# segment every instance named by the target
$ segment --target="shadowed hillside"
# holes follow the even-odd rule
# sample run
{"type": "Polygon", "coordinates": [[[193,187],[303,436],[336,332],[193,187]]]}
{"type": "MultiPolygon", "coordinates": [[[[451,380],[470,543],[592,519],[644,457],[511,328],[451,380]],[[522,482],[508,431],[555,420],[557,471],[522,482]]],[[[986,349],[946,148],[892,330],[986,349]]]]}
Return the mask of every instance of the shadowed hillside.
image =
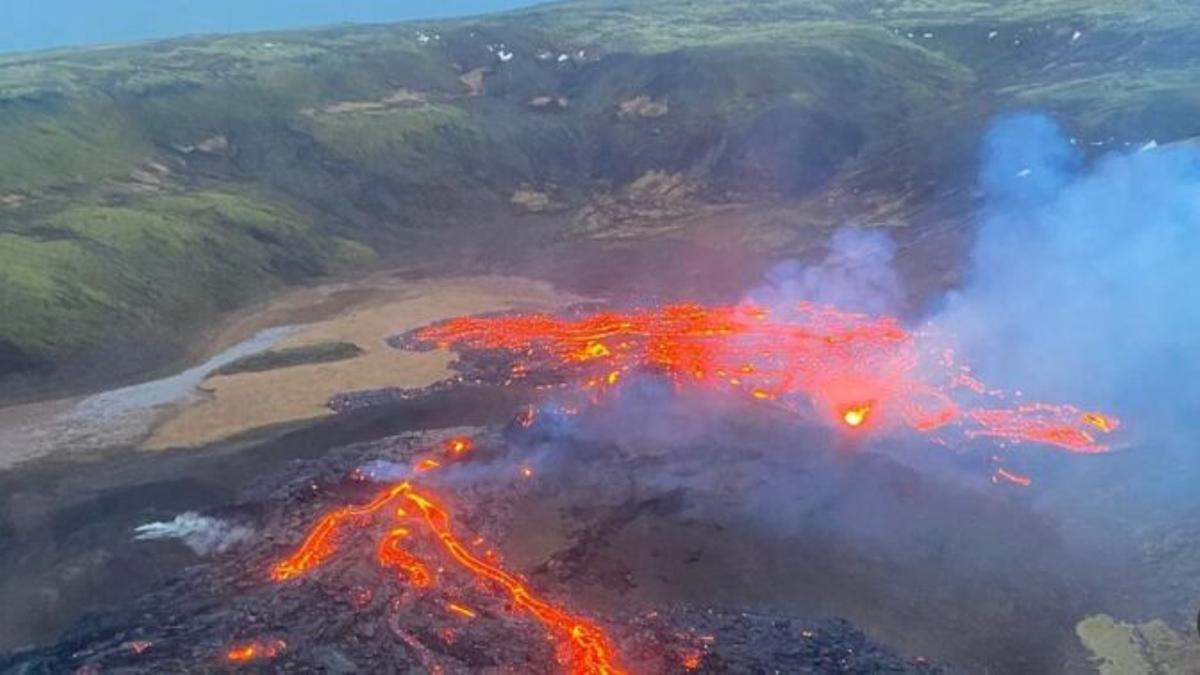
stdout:
{"type": "Polygon", "coordinates": [[[13,382],[123,377],[176,358],[194,330],[273,289],[368,267],[376,260],[412,259],[474,241],[463,259],[446,264],[482,266],[501,259],[524,237],[602,238],[609,221],[585,216],[634,187],[688,196],[678,208],[731,201],[795,205],[818,196],[868,224],[918,223],[932,209],[960,215],[969,207],[975,142],[988,116],[1000,110],[1037,106],[1058,115],[1079,144],[1095,154],[1133,144],[1174,142],[1200,135],[1200,10],[1188,1],[1087,3],[1082,0],[1023,0],[1018,2],[750,0],[717,3],[582,0],[468,20],[175,40],[142,45],[10,56],[0,60],[0,378],[13,382]]]}

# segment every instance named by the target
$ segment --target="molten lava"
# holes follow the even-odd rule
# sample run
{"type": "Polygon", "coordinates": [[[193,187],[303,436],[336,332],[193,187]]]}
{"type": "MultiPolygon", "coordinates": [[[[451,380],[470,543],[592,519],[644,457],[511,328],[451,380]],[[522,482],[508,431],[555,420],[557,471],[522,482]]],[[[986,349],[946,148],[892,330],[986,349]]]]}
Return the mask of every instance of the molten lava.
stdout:
{"type": "Polygon", "coordinates": [[[235,664],[242,664],[271,659],[282,653],[288,647],[283,640],[273,639],[274,640],[255,641],[238,644],[230,648],[226,653],[226,660],[235,664]]]}
{"type": "MultiPolygon", "coordinates": [[[[321,518],[294,553],[273,566],[269,576],[276,582],[289,581],[319,566],[335,554],[342,527],[349,524],[367,524],[370,516],[387,513],[398,521],[424,525],[424,530],[449,559],[479,582],[503,593],[514,607],[524,611],[559,639],[560,650],[571,673],[579,675],[616,675],[622,672],[614,663],[614,649],[609,638],[601,628],[536,595],[523,580],[490,561],[491,555],[477,556],[456,536],[450,515],[427,494],[418,493],[409,482],[388,487],[365,505],[337,507],[321,518]]],[[[438,583],[430,569],[429,561],[420,559],[405,543],[413,536],[412,529],[403,525],[394,525],[384,534],[377,547],[376,558],[380,567],[399,570],[403,578],[415,589],[429,589],[438,583]]],[[[465,619],[475,619],[479,612],[459,602],[452,601],[445,604],[447,611],[465,619]]],[[[454,439],[444,447],[450,451],[474,446],[470,439],[454,439]]],[[[477,538],[472,543],[479,546],[483,539],[477,538]]]]}
{"type": "Polygon", "coordinates": [[[862,426],[866,421],[871,411],[871,406],[868,404],[850,407],[844,411],[842,415],[843,420],[847,426],[854,428],[862,426]]]}
{"type": "MultiPolygon", "coordinates": [[[[488,350],[510,354],[506,382],[552,375],[565,387],[577,387],[591,398],[626,382],[635,371],[654,371],[668,376],[676,385],[739,394],[795,414],[815,418],[847,434],[907,428],[928,434],[956,430],[968,437],[1043,444],[1076,453],[1106,452],[1098,434],[1109,434],[1120,425],[1114,417],[1069,406],[1043,403],[999,404],[1008,394],[989,388],[944,349],[930,362],[923,360],[919,338],[890,317],[870,317],[806,303],[776,317],[763,308],[746,305],[709,307],[691,303],[623,313],[604,312],[568,319],[541,314],[459,318],[415,332],[415,342],[462,350],[488,350]]],[[[490,616],[459,601],[464,595],[480,591],[539,622],[557,643],[560,660],[572,674],[619,674],[612,641],[599,626],[535,594],[524,579],[503,569],[493,550],[478,555],[471,550],[485,545],[482,539],[460,540],[448,509],[407,481],[386,488],[365,504],[338,507],[320,517],[295,552],[270,568],[270,579],[284,583],[308,573],[335,556],[345,527],[380,529],[375,561],[419,593],[447,592],[442,607],[460,621],[490,616]],[[445,589],[454,579],[453,569],[472,583],[445,589]]],[[[464,458],[475,447],[471,438],[454,438],[413,461],[412,475],[425,475],[464,458]]],[[[226,654],[231,663],[272,657],[284,649],[283,641],[237,645],[226,654]]],[[[1032,480],[1000,467],[991,479],[1027,488],[1032,480]]],[[[691,650],[679,658],[684,670],[702,667],[705,653],[691,650]]],[[[430,669],[439,669],[428,649],[400,634],[430,669]]],[[[516,417],[517,425],[530,428],[537,419],[537,409],[527,406],[516,417]]],[[[453,627],[440,632],[447,643],[456,639],[453,627]]],[[[520,476],[533,478],[533,468],[521,466],[520,476]]]]}
{"type": "Polygon", "coordinates": [[[868,316],[807,303],[775,316],[765,308],[748,305],[707,307],[697,304],[678,304],[623,313],[603,312],[567,319],[539,313],[458,318],[415,332],[415,341],[444,348],[505,351],[513,355],[512,380],[558,371],[567,384],[576,383],[586,390],[606,390],[624,381],[624,375],[641,369],[665,373],[679,385],[740,393],[798,414],[813,415],[839,429],[867,427],[883,430],[903,425],[924,433],[959,428],[969,437],[989,437],[1012,442],[1038,443],[1078,453],[1106,452],[1096,433],[1108,434],[1118,427],[1116,418],[1066,405],[1031,403],[1007,408],[991,402],[1008,398],[1005,392],[988,388],[964,366],[955,366],[953,353],[946,349],[923,361],[920,337],[902,328],[896,318],[868,316]]]}

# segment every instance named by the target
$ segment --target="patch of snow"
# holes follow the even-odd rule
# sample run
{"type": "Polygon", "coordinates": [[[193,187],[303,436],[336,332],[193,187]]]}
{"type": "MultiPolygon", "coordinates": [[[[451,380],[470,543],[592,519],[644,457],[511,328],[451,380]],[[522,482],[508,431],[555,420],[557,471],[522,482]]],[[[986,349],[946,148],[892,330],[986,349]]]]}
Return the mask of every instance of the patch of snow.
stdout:
{"type": "Polygon", "coordinates": [[[987,39],[988,37],[988,40],[992,40],[996,38],[999,34],[999,31],[995,30],[993,30],[988,33],[987,39]]]}
{"type": "Polygon", "coordinates": [[[1016,175],[1017,177],[1022,178],[1026,177],[1032,174],[1032,169],[1026,168],[1019,171],[1016,175]]]}
{"type": "Polygon", "coordinates": [[[497,56],[501,62],[507,63],[513,59],[515,55],[514,52],[506,51],[502,48],[497,52],[497,56]]]}
{"type": "Polygon", "coordinates": [[[1139,152],[1144,152],[1158,148],[1159,146],[1156,139],[1152,139],[1140,147],[1139,152]]]}
{"type": "Polygon", "coordinates": [[[563,63],[569,60],[570,56],[564,53],[558,56],[557,61],[559,63],[563,63]]]}
{"type": "Polygon", "coordinates": [[[935,36],[933,32],[925,32],[922,37],[925,39],[931,39],[935,36]]]}
{"type": "Polygon", "coordinates": [[[1083,33],[1079,30],[1075,30],[1071,38],[1071,41],[1074,42],[1078,40],[1082,37],[1083,33]]]}

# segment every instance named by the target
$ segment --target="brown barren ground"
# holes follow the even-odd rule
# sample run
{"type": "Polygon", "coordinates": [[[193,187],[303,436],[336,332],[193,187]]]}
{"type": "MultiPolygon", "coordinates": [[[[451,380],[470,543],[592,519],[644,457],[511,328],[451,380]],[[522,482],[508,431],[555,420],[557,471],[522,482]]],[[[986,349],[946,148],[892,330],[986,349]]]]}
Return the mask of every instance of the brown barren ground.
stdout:
{"type": "MultiPolygon", "coordinates": [[[[320,417],[331,413],[325,406],[331,396],[340,392],[394,386],[408,388],[424,387],[451,376],[451,353],[441,351],[418,353],[394,351],[383,342],[389,336],[455,316],[510,309],[549,310],[581,299],[554,290],[549,284],[512,277],[481,277],[413,282],[385,279],[370,280],[353,289],[309,290],[281,302],[273,311],[278,319],[327,314],[277,345],[276,349],[328,342],[352,342],[366,352],[358,357],[338,362],[295,366],[262,372],[211,377],[202,385],[203,399],[183,405],[160,422],[141,446],[151,450],[203,444],[262,427],[320,417]]],[[[252,327],[235,324],[230,330],[242,334],[252,327]]]]}

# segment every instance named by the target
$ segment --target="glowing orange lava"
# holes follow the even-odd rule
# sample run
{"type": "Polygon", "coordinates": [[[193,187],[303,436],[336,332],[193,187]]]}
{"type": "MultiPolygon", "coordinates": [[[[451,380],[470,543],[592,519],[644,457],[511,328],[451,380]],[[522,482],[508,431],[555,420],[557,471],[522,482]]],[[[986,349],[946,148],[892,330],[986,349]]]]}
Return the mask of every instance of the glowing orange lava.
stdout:
{"type": "Polygon", "coordinates": [[[447,609],[452,612],[469,619],[474,619],[478,615],[475,611],[461,604],[450,602],[452,603],[447,603],[447,609]]]}
{"type": "Polygon", "coordinates": [[[445,447],[448,454],[455,457],[460,457],[472,451],[474,447],[474,441],[468,437],[455,437],[446,442],[445,447]]]}
{"type": "Polygon", "coordinates": [[[321,564],[336,552],[334,538],[341,525],[347,521],[373,514],[396,498],[404,486],[395,486],[365,505],[339,508],[321,518],[296,553],[272,567],[271,574],[272,580],[279,582],[290,580],[321,564]]]}
{"type": "Polygon", "coordinates": [[[555,369],[587,390],[612,388],[625,380],[624,374],[643,369],[665,373],[680,386],[694,386],[740,393],[798,414],[818,416],[837,429],[869,426],[880,431],[903,425],[924,433],[959,428],[965,435],[1046,445],[1078,453],[1100,453],[1108,449],[1096,436],[1116,430],[1119,421],[1102,413],[1085,413],[1072,406],[1032,403],[1011,407],[984,404],[990,401],[1007,399],[1005,392],[988,388],[965,366],[955,366],[953,351],[946,349],[923,361],[920,340],[891,317],[872,317],[813,304],[801,304],[777,315],[764,308],[748,305],[706,307],[698,304],[677,304],[622,313],[602,312],[569,319],[540,314],[457,318],[416,332],[416,340],[445,348],[503,350],[514,355],[513,379],[555,369]]]}
{"type": "Polygon", "coordinates": [[[275,640],[256,641],[241,643],[233,646],[225,653],[226,660],[232,663],[241,664],[264,660],[268,660],[277,656],[285,650],[287,646],[283,640],[273,639],[275,640]]]}
{"type": "Polygon", "coordinates": [[[1027,476],[1010,471],[1003,468],[998,468],[993,476],[993,482],[998,482],[1003,481],[1021,487],[1029,487],[1032,483],[1032,479],[1027,476]]]}
{"type": "MultiPolygon", "coordinates": [[[[455,535],[449,513],[425,494],[418,493],[410,483],[404,482],[383,490],[365,505],[339,507],[322,517],[294,553],[275,565],[269,574],[274,581],[281,582],[293,579],[325,562],[336,552],[336,538],[342,526],[379,513],[389,513],[398,519],[420,516],[418,520],[445,554],[478,581],[486,583],[505,594],[516,608],[523,610],[557,636],[570,672],[577,675],[615,675],[624,672],[615,665],[614,649],[608,637],[601,628],[535,595],[525,582],[492,561],[495,557],[490,550],[480,559],[455,535]]],[[[403,545],[413,534],[408,527],[396,526],[387,531],[377,548],[376,559],[381,567],[399,569],[414,588],[425,589],[437,583],[427,564],[403,545]]],[[[461,617],[472,619],[478,616],[476,611],[460,603],[447,602],[447,610],[461,617]]],[[[475,538],[474,545],[482,544],[482,538],[475,538]]]]}
{"type": "Polygon", "coordinates": [[[847,408],[843,413],[842,418],[846,425],[850,427],[860,427],[865,423],[871,410],[871,406],[868,404],[847,408]]]}
{"type": "MultiPolygon", "coordinates": [[[[1085,412],[1073,406],[1043,403],[997,404],[1009,396],[986,386],[964,366],[956,366],[951,350],[942,350],[931,363],[923,359],[919,339],[890,317],[872,317],[804,303],[778,316],[764,308],[747,305],[708,307],[693,303],[624,312],[602,312],[569,319],[540,314],[458,318],[417,332],[414,339],[446,348],[503,351],[512,355],[507,382],[535,375],[560,375],[565,387],[576,386],[591,398],[630,380],[629,375],[646,370],[664,374],[678,386],[734,393],[795,414],[815,418],[844,433],[860,434],[906,428],[929,434],[957,430],[968,437],[1047,445],[1077,453],[1106,452],[1099,435],[1118,429],[1119,420],[1100,412],[1085,412]]],[[[478,537],[460,541],[448,510],[429,495],[405,481],[385,489],[366,504],[334,508],[318,520],[294,553],[271,566],[271,580],[289,582],[334,557],[343,527],[368,525],[375,519],[389,519],[375,550],[377,563],[406,581],[411,588],[429,592],[453,581],[453,568],[473,581],[444,598],[446,611],[464,619],[477,619],[480,612],[457,601],[469,591],[484,589],[493,600],[500,597],[541,624],[557,643],[560,660],[573,675],[621,673],[611,639],[599,626],[533,593],[524,579],[502,568],[498,555],[478,537]]],[[[412,473],[424,475],[456,462],[475,448],[471,438],[454,438],[413,461],[412,473]]],[[[286,646],[280,641],[235,646],[226,656],[232,663],[274,656],[286,646]]],[[[993,473],[992,481],[1028,487],[1032,479],[1002,468],[993,473]]],[[[527,428],[537,422],[537,409],[528,406],[517,415],[516,424],[527,428]]],[[[705,656],[700,651],[681,654],[681,666],[698,670],[705,656]]],[[[438,667],[430,653],[418,644],[415,648],[432,670],[438,667]]],[[[531,479],[534,469],[522,465],[519,475],[531,479]]],[[[455,637],[453,628],[441,631],[448,643],[455,637]]],[[[579,406],[563,405],[564,413],[575,414],[579,406]]]]}

